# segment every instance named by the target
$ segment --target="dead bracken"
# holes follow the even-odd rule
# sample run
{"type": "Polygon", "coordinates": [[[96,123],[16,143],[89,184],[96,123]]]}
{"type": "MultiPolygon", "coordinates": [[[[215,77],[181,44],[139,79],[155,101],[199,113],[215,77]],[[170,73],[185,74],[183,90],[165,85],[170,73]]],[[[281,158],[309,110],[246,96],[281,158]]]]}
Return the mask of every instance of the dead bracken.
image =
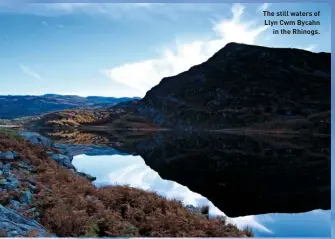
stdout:
{"type": "MultiPolygon", "coordinates": [[[[236,226],[229,224],[222,218],[209,219],[205,216],[192,213],[178,200],[169,200],[154,193],[126,186],[108,186],[97,189],[89,180],[74,173],[70,170],[62,167],[48,157],[45,153],[48,149],[30,143],[5,132],[0,132],[0,151],[10,151],[17,152],[21,161],[23,160],[31,167],[35,169],[31,172],[36,180],[36,190],[34,191],[32,203],[39,214],[38,221],[52,233],[64,237],[111,237],[115,236],[160,237],[252,237],[253,233],[249,229],[239,230],[236,226]]],[[[17,197],[17,193],[1,191],[0,198],[7,200],[11,197],[17,197]]],[[[22,174],[21,179],[28,178],[32,175],[22,174]]],[[[208,213],[208,208],[203,208],[204,213],[208,213]]],[[[31,232],[31,237],[37,233],[31,232]]]]}

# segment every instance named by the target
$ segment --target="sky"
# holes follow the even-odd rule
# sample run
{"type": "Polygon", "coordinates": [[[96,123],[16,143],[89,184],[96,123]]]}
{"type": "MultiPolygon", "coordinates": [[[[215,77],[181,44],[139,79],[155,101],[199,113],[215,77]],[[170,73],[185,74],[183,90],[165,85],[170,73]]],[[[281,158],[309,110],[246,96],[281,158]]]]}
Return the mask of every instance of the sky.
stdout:
{"type": "Polygon", "coordinates": [[[49,93],[86,96],[92,95],[120,97],[143,96],[164,77],[172,76],[187,70],[192,66],[204,62],[216,52],[230,42],[235,42],[273,47],[287,47],[298,48],[316,52],[331,52],[330,6],[324,3],[282,4],[255,3],[231,4],[224,3],[204,4],[178,4],[130,3],[126,4],[86,3],[48,3],[12,4],[5,0],[0,0],[0,95],[39,95],[49,93]],[[321,26],[297,27],[301,29],[319,29],[320,35],[273,35],[273,27],[263,24],[267,20],[317,20],[321,22],[321,26]],[[290,11],[320,11],[320,17],[264,17],[263,10],[275,12],[285,10],[290,11]]]}

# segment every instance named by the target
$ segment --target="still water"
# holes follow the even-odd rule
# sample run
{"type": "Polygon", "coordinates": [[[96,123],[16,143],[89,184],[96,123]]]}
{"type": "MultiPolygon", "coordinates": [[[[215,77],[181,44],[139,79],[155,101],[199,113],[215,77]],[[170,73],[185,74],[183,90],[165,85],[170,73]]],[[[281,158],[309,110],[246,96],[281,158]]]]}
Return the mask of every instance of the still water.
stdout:
{"type": "MultiPolygon", "coordinates": [[[[156,192],[160,195],[170,198],[179,199],[186,205],[192,205],[197,206],[210,205],[210,215],[226,215],[205,197],[197,193],[193,192],[187,187],[176,182],[164,179],[155,171],[149,167],[141,156],[137,156],[113,153],[113,155],[100,155],[94,156],[85,154],[81,154],[74,157],[73,163],[78,171],[88,173],[98,178],[94,183],[97,186],[110,185],[126,185],[156,192]]],[[[272,213],[234,217],[227,217],[227,220],[235,224],[240,228],[244,228],[247,226],[253,229],[255,236],[262,237],[330,237],[331,233],[331,214],[330,210],[321,210],[317,209],[301,213],[272,213]]],[[[241,198],[236,198],[236,202],[248,204],[249,199],[247,194],[241,198]]]]}

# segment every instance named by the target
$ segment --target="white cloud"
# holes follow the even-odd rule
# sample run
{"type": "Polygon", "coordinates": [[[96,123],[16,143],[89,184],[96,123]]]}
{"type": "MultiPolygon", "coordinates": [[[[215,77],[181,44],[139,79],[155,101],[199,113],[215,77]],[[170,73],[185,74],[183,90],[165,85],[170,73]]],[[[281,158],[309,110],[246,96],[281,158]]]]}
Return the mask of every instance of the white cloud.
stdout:
{"type": "MultiPolygon", "coordinates": [[[[242,216],[244,217],[228,218],[227,219],[228,222],[236,225],[239,229],[243,229],[247,227],[259,230],[263,232],[265,232],[271,235],[274,235],[274,233],[258,221],[257,216],[242,216]]],[[[261,216],[263,216],[262,214],[261,216]]]]}
{"type": "MultiPolygon", "coordinates": [[[[167,198],[180,200],[185,205],[193,205],[197,207],[208,205],[210,210],[210,216],[214,217],[217,215],[221,215],[225,216],[225,214],[216,207],[206,198],[192,191],[187,187],[172,181],[163,179],[159,175],[159,174],[147,166],[142,158],[138,156],[125,156],[115,155],[107,157],[105,156],[93,156],[79,155],[74,157],[73,163],[78,170],[98,177],[94,184],[99,185],[103,184],[112,185],[127,185],[155,192],[167,198]],[[112,158],[113,164],[109,163],[112,158]],[[102,164],[105,167],[101,167],[102,164]]],[[[257,216],[248,216],[233,218],[227,217],[227,222],[235,224],[238,228],[243,229],[247,227],[247,226],[269,234],[273,234],[272,231],[267,228],[260,223],[257,217],[261,216],[263,221],[268,221],[273,220],[271,216],[265,215],[261,215],[257,216]],[[265,219],[269,217],[271,219],[265,219]]]]}
{"type": "Polygon", "coordinates": [[[234,42],[250,44],[254,44],[258,36],[266,30],[269,26],[260,26],[254,27],[255,22],[249,21],[245,23],[241,21],[241,17],[244,11],[244,6],[240,4],[233,4],[231,10],[233,15],[231,19],[227,19],[214,23],[213,28],[213,33],[217,35],[217,39],[205,41],[200,40],[182,44],[176,44],[176,50],[168,49],[164,50],[160,57],[132,63],[125,64],[114,68],[105,70],[104,73],[112,80],[136,89],[144,95],[147,90],[159,83],[162,78],[175,75],[189,69],[192,66],[204,62],[216,52],[230,42],[234,42]]]}
{"type": "Polygon", "coordinates": [[[251,27],[257,23],[254,21],[249,21],[243,24],[240,19],[244,11],[244,6],[240,4],[234,4],[232,8],[233,18],[229,20],[222,21],[214,26],[214,30],[220,35],[221,39],[225,41],[225,43],[231,42],[235,42],[251,44],[255,43],[258,36],[267,29],[270,27],[268,26],[263,26],[251,27]]]}
{"type": "Polygon", "coordinates": [[[42,80],[42,77],[37,73],[27,66],[20,64],[19,66],[22,72],[23,73],[32,77],[38,80],[42,80]]]}
{"type": "Polygon", "coordinates": [[[301,48],[308,51],[313,51],[319,46],[316,44],[312,44],[304,48],[301,48]]]}
{"type": "Polygon", "coordinates": [[[58,28],[64,28],[64,26],[62,25],[57,25],[58,28]]]}
{"type": "Polygon", "coordinates": [[[41,22],[41,23],[46,26],[48,26],[48,23],[44,21],[41,22]]]}
{"type": "Polygon", "coordinates": [[[268,9],[271,4],[267,3],[263,3],[263,4],[259,6],[258,10],[260,11],[264,11],[268,10],[268,9]]]}

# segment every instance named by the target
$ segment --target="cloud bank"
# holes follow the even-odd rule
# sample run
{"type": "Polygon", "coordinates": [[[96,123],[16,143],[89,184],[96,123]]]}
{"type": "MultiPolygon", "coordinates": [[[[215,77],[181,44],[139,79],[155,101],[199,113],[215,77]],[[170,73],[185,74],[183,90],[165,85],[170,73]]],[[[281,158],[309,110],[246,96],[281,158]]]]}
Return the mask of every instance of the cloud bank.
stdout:
{"type": "Polygon", "coordinates": [[[243,22],[241,19],[245,9],[243,5],[234,3],[231,9],[232,15],[231,19],[225,19],[221,21],[213,23],[212,33],[216,35],[216,39],[206,41],[198,40],[183,44],[176,44],[176,50],[169,49],[165,49],[161,56],[157,58],[126,64],[103,71],[110,79],[140,91],[143,96],[147,90],[159,83],[162,78],[175,75],[187,70],[194,65],[204,62],[216,52],[230,42],[234,42],[250,44],[255,44],[257,39],[269,26],[255,26],[257,22],[243,22]]]}

